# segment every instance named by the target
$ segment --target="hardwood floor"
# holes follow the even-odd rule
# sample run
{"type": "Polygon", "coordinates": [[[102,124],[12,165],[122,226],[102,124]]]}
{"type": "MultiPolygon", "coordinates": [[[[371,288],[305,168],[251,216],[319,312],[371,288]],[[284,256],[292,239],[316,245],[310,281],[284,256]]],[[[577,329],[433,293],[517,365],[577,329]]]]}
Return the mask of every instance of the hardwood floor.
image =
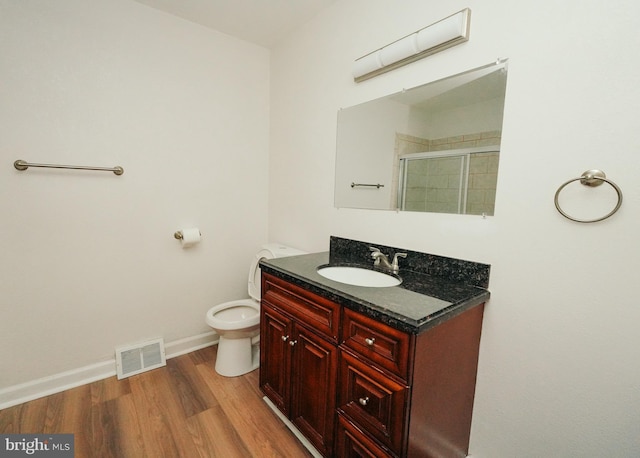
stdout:
{"type": "Polygon", "coordinates": [[[75,458],[128,458],[255,457],[312,457],[309,453],[263,401],[258,385],[258,370],[240,377],[226,378],[215,373],[214,366],[217,347],[213,346],[168,360],[167,366],[119,381],[114,377],[75,388],[0,411],[0,433],[74,433],[75,458]]]}

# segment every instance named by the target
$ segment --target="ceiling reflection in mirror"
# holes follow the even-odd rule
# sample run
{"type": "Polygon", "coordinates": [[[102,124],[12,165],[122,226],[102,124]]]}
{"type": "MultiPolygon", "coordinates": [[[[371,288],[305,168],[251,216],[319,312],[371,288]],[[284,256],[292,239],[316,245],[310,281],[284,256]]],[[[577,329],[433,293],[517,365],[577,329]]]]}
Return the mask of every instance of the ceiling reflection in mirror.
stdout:
{"type": "Polygon", "coordinates": [[[507,74],[506,59],[495,63],[338,111],[335,200],[335,207],[483,215],[494,215],[494,210],[507,74]]]}

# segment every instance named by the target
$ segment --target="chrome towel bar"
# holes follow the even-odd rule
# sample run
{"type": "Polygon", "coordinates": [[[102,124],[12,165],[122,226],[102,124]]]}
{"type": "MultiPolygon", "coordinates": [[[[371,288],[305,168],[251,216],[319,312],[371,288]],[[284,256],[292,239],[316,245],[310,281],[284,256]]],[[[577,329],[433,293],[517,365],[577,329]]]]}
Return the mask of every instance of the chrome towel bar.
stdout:
{"type": "Polygon", "coordinates": [[[385,186],[382,184],[365,184],[352,182],[351,185],[352,188],[357,187],[375,187],[378,189],[385,186]]]}
{"type": "Polygon", "coordinates": [[[112,172],[116,175],[121,175],[124,173],[124,169],[120,166],[110,167],[102,167],[80,166],[67,165],[49,164],[45,164],[29,163],[23,160],[16,160],[14,163],[14,167],[18,170],[22,171],[26,170],[30,167],[56,168],[63,169],[93,170],[98,171],[108,171],[112,172]]]}

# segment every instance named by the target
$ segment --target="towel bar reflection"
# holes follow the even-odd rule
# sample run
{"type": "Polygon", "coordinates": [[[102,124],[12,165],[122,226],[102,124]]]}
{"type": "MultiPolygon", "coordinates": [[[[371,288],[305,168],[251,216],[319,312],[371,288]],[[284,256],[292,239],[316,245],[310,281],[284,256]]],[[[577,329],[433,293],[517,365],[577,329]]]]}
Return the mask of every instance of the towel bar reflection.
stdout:
{"type": "Polygon", "coordinates": [[[67,165],[51,164],[45,164],[29,163],[23,160],[16,160],[14,163],[14,167],[18,170],[22,171],[26,170],[30,167],[56,168],[61,169],[93,170],[96,171],[108,171],[112,172],[116,175],[120,176],[124,173],[124,169],[120,166],[110,167],[102,167],[80,166],[67,165]]]}
{"type": "Polygon", "coordinates": [[[352,182],[351,185],[352,188],[357,187],[375,187],[378,189],[385,186],[382,184],[365,184],[352,182]]]}

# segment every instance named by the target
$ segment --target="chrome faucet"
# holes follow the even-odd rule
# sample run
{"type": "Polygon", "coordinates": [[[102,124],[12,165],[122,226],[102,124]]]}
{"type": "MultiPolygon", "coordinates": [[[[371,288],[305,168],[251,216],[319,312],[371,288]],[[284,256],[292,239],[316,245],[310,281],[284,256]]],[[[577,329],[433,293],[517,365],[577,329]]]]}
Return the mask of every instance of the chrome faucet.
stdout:
{"type": "Polygon", "coordinates": [[[382,265],[382,267],[391,271],[396,274],[399,272],[398,257],[406,258],[408,253],[401,253],[399,252],[395,254],[391,263],[389,262],[388,257],[377,248],[375,247],[368,247],[372,251],[371,256],[374,260],[374,266],[378,266],[382,265]]]}

